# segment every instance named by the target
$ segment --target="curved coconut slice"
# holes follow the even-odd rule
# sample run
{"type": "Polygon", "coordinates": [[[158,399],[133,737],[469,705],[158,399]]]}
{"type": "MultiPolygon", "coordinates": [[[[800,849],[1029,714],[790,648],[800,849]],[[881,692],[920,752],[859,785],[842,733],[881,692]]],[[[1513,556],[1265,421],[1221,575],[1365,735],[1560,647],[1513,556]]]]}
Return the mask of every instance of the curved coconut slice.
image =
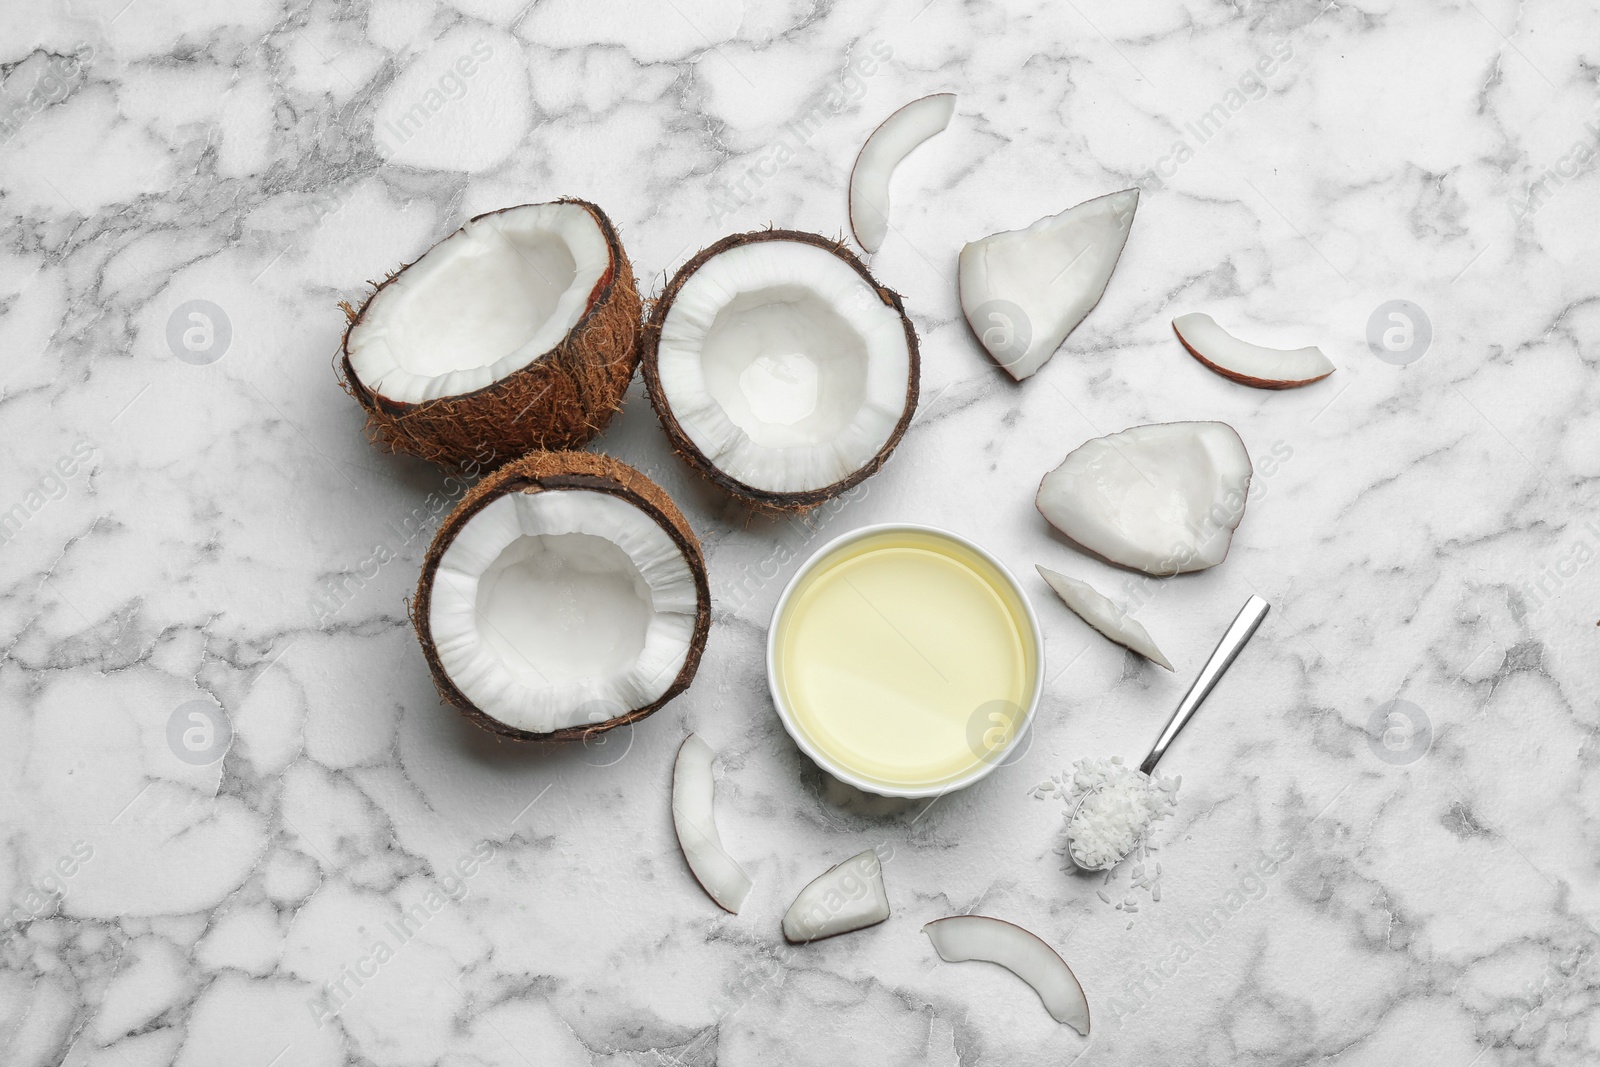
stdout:
{"type": "Polygon", "coordinates": [[[865,928],[884,921],[890,916],[890,908],[882,876],[881,863],[875,851],[869,849],[831,868],[804,887],[784,916],[782,927],[786,940],[792,943],[810,942],[865,928]]]}
{"type": "Polygon", "coordinates": [[[1041,481],[1035,506],[1050,523],[1080,545],[1113,562],[1159,576],[1207,569],[1225,559],[1233,533],[1244,513],[1252,469],[1244,444],[1232,427],[1220,422],[1181,422],[1137,427],[1083,443],[1041,481]]]}
{"type": "Polygon", "coordinates": [[[367,435],[382,446],[446,464],[488,467],[534,450],[576,448],[596,436],[619,406],[637,363],[636,342],[641,306],[629,261],[607,216],[592,203],[567,200],[509,208],[479,216],[381,283],[359,311],[351,311],[343,345],[341,383],[368,413],[367,435]]]}
{"type": "Polygon", "coordinates": [[[879,468],[898,443],[915,412],[919,364],[916,336],[896,294],[879,286],[856,257],[833,241],[798,231],[774,230],[730,236],[702,251],[678,271],[654,305],[643,346],[643,370],[651,399],[673,446],[688,463],[722,488],[762,505],[780,508],[809,508],[857,484],[879,468]]]}
{"type": "Polygon", "coordinates": [[[1111,641],[1133,651],[1170,671],[1174,669],[1141,624],[1129,616],[1126,609],[1099,593],[1087,583],[1037,565],[1038,572],[1070,609],[1093,628],[1111,641]]]}
{"type": "Polygon", "coordinates": [[[672,808],[675,831],[690,869],[710,897],[725,910],[737,914],[752,884],[744,870],[724,851],[714,819],[714,781],[712,771],[715,753],[698,735],[690,734],[682,744],[674,767],[672,808]]]}
{"type": "Polygon", "coordinates": [[[890,115],[868,138],[857,157],[850,180],[849,211],[852,230],[861,246],[869,253],[877,251],[886,236],[890,206],[890,179],[897,165],[919,145],[948,126],[956,101],[955,94],[941,93],[914,100],[890,115]]]}
{"type": "Polygon", "coordinates": [[[504,736],[538,740],[574,740],[641,719],[687,688],[698,667],[710,622],[709,586],[699,545],[683,516],[661,489],[638,471],[606,456],[586,453],[536,453],[506,465],[473,488],[441,525],[427,553],[413,608],[413,621],[440,694],[479,724],[504,736]]]}
{"type": "Polygon", "coordinates": [[[1272,349],[1243,341],[1226,332],[1206,313],[1191,313],[1174,319],[1172,325],[1181,343],[1200,362],[1219,375],[1242,384],[1264,389],[1286,389],[1306,385],[1328,376],[1337,368],[1316,346],[1290,350],[1272,349]]]}
{"type": "Polygon", "coordinates": [[[959,286],[962,309],[972,329],[991,356],[1017,381],[1033,375],[1098,303],[1108,283],[1126,241],[1138,203],[1138,189],[1128,189],[1086,201],[1021,230],[998,233],[963,246],[959,259],[959,286]]]}
{"type": "Polygon", "coordinates": [[[1086,1037],[1090,1031],[1089,1007],[1081,986],[1070,968],[1055,950],[1031,932],[1007,921],[980,915],[959,915],[932,921],[923,928],[942,959],[948,962],[985,961],[1004,967],[1032,986],[1053,1018],[1072,1027],[1086,1037]]]}

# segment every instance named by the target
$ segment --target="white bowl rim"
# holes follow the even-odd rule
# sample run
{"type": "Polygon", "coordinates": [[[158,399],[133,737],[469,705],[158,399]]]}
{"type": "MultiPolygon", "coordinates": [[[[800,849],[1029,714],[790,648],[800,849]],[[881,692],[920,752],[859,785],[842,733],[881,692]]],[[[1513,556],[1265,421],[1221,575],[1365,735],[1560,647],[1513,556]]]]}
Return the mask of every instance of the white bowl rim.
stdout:
{"type": "Polygon", "coordinates": [[[818,766],[837,779],[860,790],[884,797],[913,799],[937,796],[967,787],[993,772],[1033,727],[1035,714],[1042,698],[1045,677],[1044,644],[1042,631],[1032,603],[1014,574],[998,558],[972,540],[947,529],[925,524],[898,522],[868,524],[834,538],[817,549],[787,582],[769,620],[766,659],[768,690],[781,722],[796,745],[818,766]],[[927,786],[897,786],[864,777],[815,747],[795,722],[776,681],[776,636],[779,622],[797,585],[820,563],[850,543],[892,531],[925,533],[959,544],[990,564],[1005,579],[1023,606],[1033,640],[1035,661],[1030,700],[1017,727],[1004,747],[955,780],[927,786]]]}

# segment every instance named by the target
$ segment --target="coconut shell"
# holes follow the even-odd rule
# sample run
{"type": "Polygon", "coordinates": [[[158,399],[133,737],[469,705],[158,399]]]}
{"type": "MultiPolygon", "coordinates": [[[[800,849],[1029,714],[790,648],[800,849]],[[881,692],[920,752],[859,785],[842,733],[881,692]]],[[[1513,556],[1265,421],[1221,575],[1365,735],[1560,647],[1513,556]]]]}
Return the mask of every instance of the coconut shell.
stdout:
{"type": "Polygon", "coordinates": [[[605,455],[585,452],[536,452],[504,465],[473,487],[440,525],[426,555],[410,615],[439,696],[476,724],[506,738],[540,741],[580,741],[644,718],[687,689],[697,671],[705,646],[711,622],[711,602],[707,573],[700,545],[685,517],[660,486],[634,468],[605,455]],[[466,522],[484,507],[510,492],[533,493],[573,489],[591,490],[617,496],[648,514],[669,536],[687,558],[696,585],[696,617],[688,653],[680,671],[666,691],[652,704],[600,723],[565,728],[549,733],[537,733],[510,726],[477,707],[458,689],[441,664],[431,633],[430,616],[432,584],[444,554],[466,522]]]}
{"type": "MultiPolygon", "coordinates": [[[[558,451],[581,447],[596,436],[619,408],[639,360],[637,344],[642,307],[631,265],[610,220],[598,206],[581,200],[563,199],[588,211],[600,226],[612,261],[590,293],[587,310],[561,343],[520,370],[480,390],[414,404],[396,402],[372,391],[354,374],[349,355],[350,333],[360,326],[373,299],[413,264],[407,264],[377,285],[358,311],[345,305],[348,321],[338,361],[340,384],[367,411],[366,434],[377,447],[410,454],[454,468],[488,469],[535,450],[558,451]]],[[[474,217],[473,221],[515,210],[508,208],[474,217]]]]}
{"type": "Polygon", "coordinates": [[[920,363],[918,339],[898,293],[879,284],[856,255],[842,242],[804,231],[773,229],[730,235],[701,250],[676,272],[661,295],[655,300],[641,337],[641,363],[648,394],[675,452],[696,471],[723,490],[764,508],[788,512],[809,510],[849,490],[879,470],[902,439],[915,414],[919,395],[920,363]],[[908,389],[904,411],[884,445],[869,461],[842,480],[819,489],[796,492],[777,492],[747,485],[723,471],[698,450],[674,414],[661,383],[657,361],[661,331],[677,295],[690,277],[715,255],[752,243],[775,240],[806,243],[830,252],[855,271],[900,318],[904,329],[909,355],[908,389]]]}

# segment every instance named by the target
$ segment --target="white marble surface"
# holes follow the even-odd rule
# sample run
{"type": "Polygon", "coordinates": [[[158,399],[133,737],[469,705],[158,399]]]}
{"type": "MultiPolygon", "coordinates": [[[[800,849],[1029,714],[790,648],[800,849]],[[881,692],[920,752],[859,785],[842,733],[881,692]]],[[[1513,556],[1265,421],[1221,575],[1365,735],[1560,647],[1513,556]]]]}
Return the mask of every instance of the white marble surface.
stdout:
{"type": "Polygon", "coordinates": [[[6,127],[0,153],[0,506],[16,516],[0,549],[0,930],[0,1044],[6,1064],[1068,1064],[1589,1064],[1600,1055],[1600,776],[1595,745],[1600,469],[1595,159],[1600,23],[1593,3],[1424,0],[1413,3],[807,3],[362,0],[328,3],[54,0],[0,8],[6,127]],[[896,176],[894,228],[873,268],[905,297],[924,344],[923,411],[890,464],[816,527],[749,519],[674,461],[639,386],[601,446],[649,471],[683,504],[707,547],[718,604],[708,655],[693,690],[628,735],[558,752],[500,744],[437,704],[403,612],[427,533],[458,486],[423,465],[374,453],[330,370],[344,300],[478,211],[570,193],[597,201],[615,218],[647,290],[703,243],[768,223],[839,233],[853,151],[890,109],[938,89],[961,94],[955,120],[896,176]],[[1029,580],[1046,625],[1051,684],[1026,758],[928,809],[845,798],[787,741],[766,698],[759,651],[780,581],[827,535],[890,518],[945,524],[980,541],[1025,576],[1041,561],[1127,597],[1126,576],[1071,550],[1032,511],[1037,479],[1085,438],[1148,420],[1224,418],[1266,458],[1230,558],[1219,568],[1159,585],[1137,613],[1180,668],[1170,677],[1095,637],[1029,580]],[[1237,606],[1255,589],[1275,606],[1255,642],[1162,766],[1184,777],[1181,816],[1163,831],[1164,899],[1128,917],[1056,867],[1057,809],[1026,790],[1084,753],[1142,753],[1237,606]],[[953,269],[960,244],[1142,179],[1146,196],[1106,299],[1036,378],[1015,386],[982,355],[959,316],[953,269]],[[1089,1041],[1049,1020],[1031,993],[997,968],[938,963],[920,924],[970,909],[1019,920],[1059,947],[1089,990],[1096,1026],[1089,1041]],[[691,728],[721,750],[721,833],[757,882],[743,915],[722,915],[690,879],[673,841],[666,795],[672,751],[691,728]],[[784,948],[777,922],[795,890],[832,861],[882,843],[894,916],[880,928],[806,949],[784,948]],[[1340,368],[1326,383],[1280,395],[1230,385],[1183,354],[1167,323],[1196,309],[1264,343],[1320,343],[1340,368]],[[1422,306],[1435,334],[1422,359],[1397,367],[1368,350],[1368,316],[1394,298],[1422,306]],[[220,707],[234,737],[215,763],[183,763],[167,744],[173,710],[198,699],[220,707]],[[208,366],[175,359],[167,323],[194,299],[222,308],[232,337],[208,366]],[[1431,745],[1383,760],[1366,732],[1373,710],[1398,696],[1427,715],[1431,745]],[[433,90],[439,110],[416,130],[382,133],[433,90]],[[476,46],[488,53],[457,93],[447,69],[476,46]],[[427,917],[402,941],[391,924],[417,905],[427,917]],[[1265,878],[1249,873],[1272,848],[1289,855],[1265,878]],[[1186,125],[1221,104],[1204,140],[1186,125]]]}

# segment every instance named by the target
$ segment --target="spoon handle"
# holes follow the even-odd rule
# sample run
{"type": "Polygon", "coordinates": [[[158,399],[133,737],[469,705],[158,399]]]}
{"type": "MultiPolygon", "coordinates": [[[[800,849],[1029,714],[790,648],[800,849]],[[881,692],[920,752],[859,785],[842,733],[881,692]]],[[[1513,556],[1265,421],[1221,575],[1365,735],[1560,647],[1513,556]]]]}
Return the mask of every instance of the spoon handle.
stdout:
{"type": "Polygon", "coordinates": [[[1270,605],[1258,596],[1252,595],[1233,621],[1187,693],[1164,728],[1157,742],[1139,768],[1142,773],[1149,774],[1173,741],[1239,654],[1268,612],[1270,605]]]}

